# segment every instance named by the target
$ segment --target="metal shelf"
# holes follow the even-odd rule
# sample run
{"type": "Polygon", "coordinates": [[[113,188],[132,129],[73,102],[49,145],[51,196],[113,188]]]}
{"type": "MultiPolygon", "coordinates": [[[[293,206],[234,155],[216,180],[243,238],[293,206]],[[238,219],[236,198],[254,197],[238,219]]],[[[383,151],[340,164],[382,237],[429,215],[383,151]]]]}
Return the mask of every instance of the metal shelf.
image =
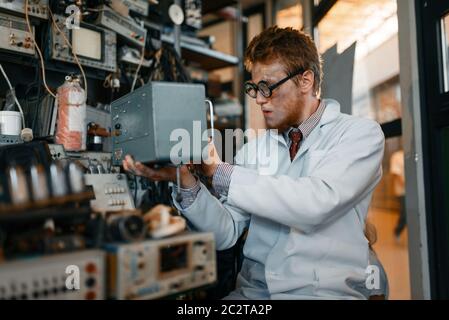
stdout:
{"type": "Polygon", "coordinates": [[[31,202],[19,205],[8,204],[10,205],[0,204],[0,223],[38,220],[48,218],[61,219],[65,217],[89,215],[91,211],[89,205],[89,200],[94,199],[94,192],[89,190],[84,192],[50,199],[37,202],[31,202]]]}
{"type": "Polygon", "coordinates": [[[29,211],[17,213],[5,213],[0,215],[0,224],[3,226],[12,224],[16,224],[29,223],[35,221],[43,221],[47,219],[53,219],[56,221],[60,220],[75,219],[85,219],[89,217],[92,211],[87,203],[85,206],[73,207],[75,206],[67,206],[51,207],[34,209],[30,209],[29,211]]]}
{"type": "MultiPolygon", "coordinates": [[[[184,42],[182,39],[180,44],[182,52],[182,57],[189,61],[197,62],[201,68],[205,70],[209,71],[226,67],[235,66],[239,64],[239,58],[234,56],[230,55],[214,50],[204,47],[184,42]]],[[[174,38],[168,35],[162,35],[161,37],[162,41],[170,44],[174,44],[174,38]]]]}

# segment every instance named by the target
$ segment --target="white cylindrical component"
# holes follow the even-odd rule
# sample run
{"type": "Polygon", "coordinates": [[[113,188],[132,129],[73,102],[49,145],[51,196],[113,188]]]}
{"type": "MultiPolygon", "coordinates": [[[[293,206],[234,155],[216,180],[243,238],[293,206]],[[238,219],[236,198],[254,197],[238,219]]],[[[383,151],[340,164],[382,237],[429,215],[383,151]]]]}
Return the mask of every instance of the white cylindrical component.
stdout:
{"type": "Polygon", "coordinates": [[[11,200],[13,204],[21,204],[25,203],[29,201],[29,195],[27,185],[26,177],[25,173],[22,168],[18,167],[10,167],[8,170],[9,189],[11,200]]]}
{"type": "Polygon", "coordinates": [[[50,176],[52,188],[53,196],[63,196],[67,194],[68,192],[68,188],[66,179],[65,174],[61,166],[53,162],[50,166],[50,176]]]}
{"type": "Polygon", "coordinates": [[[47,184],[46,173],[44,167],[41,165],[31,166],[30,173],[31,183],[33,198],[36,201],[44,200],[48,198],[49,197],[49,193],[47,184]]]}
{"type": "Polygon", "coordinates": [[[68,175],[70,183],[71,191],[73,193],[80,193],[84,191],[85,190],[85,186],[84,175],[82,170],[78,164],[71,162],[68,166],[68,175]]]}
{"type": "Polygon", "coordinates": [[[20,112],[14,111],[0,111],[0,133],[4,135],[20,135],[22,128],[22,121],[20,112]]]}

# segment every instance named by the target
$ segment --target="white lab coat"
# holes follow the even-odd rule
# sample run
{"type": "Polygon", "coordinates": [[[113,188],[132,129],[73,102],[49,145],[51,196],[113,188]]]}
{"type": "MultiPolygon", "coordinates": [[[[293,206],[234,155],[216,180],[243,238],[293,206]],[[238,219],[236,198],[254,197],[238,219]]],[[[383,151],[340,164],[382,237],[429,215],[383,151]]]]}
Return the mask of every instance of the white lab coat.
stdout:
{"type": "Polygon", "coordinates": [[[366,271],[369,264],[369,252],[367,240],[364,235],[364,225],[373,191],[381,177],[381,165],[384,148],[384,134],[376,122],[340,113],[340,105],[335,100],[324,100],[326,108],[319,124],[303,142],[294,161],[290,163],[288,147],[283,136],[269,131],[261,138],[250,141],[238,152],[230,186],[228,196],[217,199],[202,185],[195,202],[185,210],[175,204],[197,229],[214,232],[218,249],[226,249],[234,244],[245,228],[250,226],[244,248],[245,259],[238,280],[239,294],[247,298],[300,299],[327,298],[331,299],[350,298],[365,299],[371,294],[365,285],[366,271]],[[270,148],[275,151],[266,157],[270,148]]]}

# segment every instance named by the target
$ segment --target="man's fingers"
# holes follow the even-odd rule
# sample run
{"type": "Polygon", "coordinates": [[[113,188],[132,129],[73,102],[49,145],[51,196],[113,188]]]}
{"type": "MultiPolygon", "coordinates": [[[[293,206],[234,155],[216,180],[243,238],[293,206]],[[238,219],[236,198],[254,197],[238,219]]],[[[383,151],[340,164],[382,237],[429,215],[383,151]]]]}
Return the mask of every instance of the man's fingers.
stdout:
{"type": "Polygon", "coordinates": [[[173,181],[173,177],[175,176],[175,168],[166,168],[154,169],[149,167],[145,165],[140,162],[135,162],[132,156],[126,155],[124,160],[122,162],[124,170],[131,172],[132,174],[146,177],[154,181],[164,181],[168,180],[173,181]]]}
{"type": "Polygon", "coordinates": [[[127,162],[132,166],[134,166],[134,158],[130,155],[126,155],[125,158],[126,162],[127,162]]]}
{"type": "Polygon", "coordinates": [[[147,166],[146,166],[139,162],[136,163],[136,168],[138,172],[140,172],[145,176],[155,181],[162,181],[169,180],[169,176],[165,168],[157,169],[153,169],[147,166]]]}
{"type": "Polygon", "coordinates": [[[126,155],[124,161],[123,159],[122,164],[125,170],[127,171],[134,172],[135,170],[134,160],[130,155],[126,155]]]}
{"type": "Polygon", "coordinates": [[[124,160],[123,159],[122,164],[123,166],[125,171],[128,171],[133,172],[134,170],[134,168],[130,165],[128,161],[124,160]]]}

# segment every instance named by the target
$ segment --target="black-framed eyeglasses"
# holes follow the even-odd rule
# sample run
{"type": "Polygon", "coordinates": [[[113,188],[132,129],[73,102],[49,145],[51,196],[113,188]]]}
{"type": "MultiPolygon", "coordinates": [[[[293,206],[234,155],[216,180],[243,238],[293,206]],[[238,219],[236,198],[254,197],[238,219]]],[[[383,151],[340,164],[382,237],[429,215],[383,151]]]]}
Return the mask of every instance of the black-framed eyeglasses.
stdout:
{"type": "Polygon", "coordinates": [[[303,69],[300,69],[284,78],[275,84],[269,85],[267,81],[263,80],[262,80],[256,84],[249,81],[245,82],[245,93],[251,97],[256,99],[257,94],[258,90],[265,98],[268,98],[272,96],[272,92],[277,88],[292,78],[296,76],[305,72],[303,69]]]}

